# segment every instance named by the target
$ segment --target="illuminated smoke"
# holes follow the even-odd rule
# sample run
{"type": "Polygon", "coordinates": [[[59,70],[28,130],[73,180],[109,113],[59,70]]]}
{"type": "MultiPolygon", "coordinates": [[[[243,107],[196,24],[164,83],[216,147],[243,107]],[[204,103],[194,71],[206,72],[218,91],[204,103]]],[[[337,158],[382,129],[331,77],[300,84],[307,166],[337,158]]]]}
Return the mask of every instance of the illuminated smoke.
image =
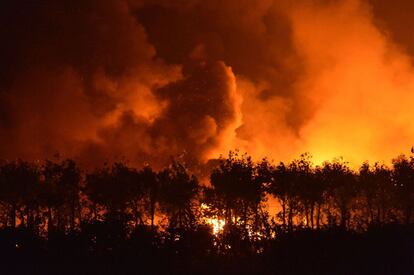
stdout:
{"type": "Polygon", "coordinates": [[[341,156],[355,164],[367,159],[388,161],[397,154],[408,151],[413,143],[414,131],[412,120],[414,113],[412,106],[414,95],[414,71],[409,56],[391,40],[387,33],[377,27],[370,7],[361,1],[335,1],[325,5],[304,5],[293,10],[291,15],[296,48],[305,62],[306,72],[297,87],[304,96],[309,96],[315,109],[314,116],[299,130],[303,143],[302,148],[315,153],[318,160],[341,156]]]}
{"type": "MultiPolygon", "coordinates": [[[[198,164],[236,147],[246,151],[258,158],[266,155],[275,160],[288,160],[306,151],[311,152],[317,161],[339,156],[356,163],[365,160],[387,160],[401,152],[407,152],[413,143],[414,133],[412,108],[414,83],[411,56],[414,52],[414,43],[409,37],[414,26],[407,16],[398,16],[397,4],[390,5],[389,1],[373,0],[369,3],[355,0],[331,1],[221,0],[143,1],[34,1],[23,4],[8,0],[0,12],[0,32],[3,42],[0,47],[0,158],[22,157],[32,159],[50,157],[59,152],[66,157],[74,157],[86,165],[95,166],[107,161],[125,159],[137,165],[147,161],[157,166],[163,165],[172,156],[184,155],[186,161],[198,164]]],[[[404,9],[409,10],[410,4],[405,3],[404,9]]]]}

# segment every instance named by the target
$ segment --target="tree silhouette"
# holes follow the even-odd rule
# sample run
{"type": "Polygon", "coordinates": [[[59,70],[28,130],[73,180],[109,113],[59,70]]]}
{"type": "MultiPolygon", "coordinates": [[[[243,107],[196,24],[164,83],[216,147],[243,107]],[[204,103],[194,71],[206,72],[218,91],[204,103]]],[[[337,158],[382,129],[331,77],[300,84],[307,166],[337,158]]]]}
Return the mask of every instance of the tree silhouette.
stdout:
{"type": "Polygon", "coordinates": [[[307,164],[301,160],[296,160],[287,165],[282,162],[274,168],[274,181],[271,186],[271,191],[274,196],[279,199],[282,209],[281,217],[282,221],[283,229],[291,231],[293,230],[293,219],[296,214],[299,213],[301,205],[300,194],[300,188],[301,180],[305,180],[308,167],[306,167],[307,164]]]}
{"type": "Polygon", "coordinates": [[[154,228],[154,224],[156,209],[160,199],[160,180],[158,174],[152,170],[150,166],[145,166],[143,170],[139,172],[139,176],[141,183],[142,181],[145,202],[145,206],[149,213],[150,219],[150,225],[153,230],[154,228]]]}
{"type": "MultiPolygon", "coordinates": [[[[33,162],[19,160],[0,162],[0,253],[20,262],[39,262],[45,259],[61,264],[67,259],[75,259],[92,268],[88,272],[106,272],[107,265],[115,269],[110,271],[123,273],[129,267],[139,265],[141,271],[151,273],[166,273],[172,270],[182,273],[216,272],[261,273],[305,273],[310,270],[324,274],[343,272],[344,265],[369,265],[367,271],[382,275],[384,269],[396,274],[405,274],[414,267],[412,263],[414,188],[414,157],[400,156],[394,159],[391,168],[377,163],[370,165],[364,162],[357,172],[352,170],[341,158],[315,167],[309,154],[304,154],[290,162],[275,165],[266,158],[256,163],[248,155],[230,151],[228,157],[218,159],[216,167],[211,170],[210,185],[202,185],[184,164],[176,161],[161,171],[155,171],[148,165],[139,170],[117,162],[83,175],[74,160],[33,162]],[[273,195],[280,203],[280,213],[268,213],[265,204],[267,195],[273,195]],[[211,225],[225,219],[224,230],[215,231],[211,225]],[[102,268],[98,263],[107,264],[102,268]]],[[[352,273],[352,269],[346,269],[346,273],[352,273]]]]}
{"type": "Polygon", "coordinates": [[[24,211],[27,215],[26,220],[30,223],[32,223],[32,216],[30,208],[34,206],[34,199],[35,201],[37,187],[39,183],[40,177],[39,179],[40,174],[36,166],[24,161],[18,160],[17,161],[7,162],[0,167],[0,200],[7,205],[9,212],[9,220],[6,224],[10,225],[11,227],[15,228],[17,224],[17,215],[20,214],[20,223],[24,224],[25,220],[24,211]],[[27,208],[26,212],[23,208],[27,208]]]}
{"type": "Polygon", "coordinates": [[[326,205],[326,196],[327,198],[326,189],[326,182],[324,179],[323,169],[321,167],[317,167],[314,169],[313,176],[313,186],[314,187],[309,190],[308,191],[311,198],[310,200],[316,205],[316,229],[320,229],[322,213],[322,208],[325,203],[326,205]]]}
{"type": "Polygon", "coordinates": [[[69,206],[70,214],[70,229],[74,231],[75,227],[76,213],[80,212],[79,209],[79,202],[80,182],[81,178],[80,171],[76,164],[73,160],[66,160],[61,163],[60,185],[65,198],[65,203],[69,206]]]}
{"type": "Polygon", "coordinates": [[[311,160],[311,156],[307,154],[303,154],[298,160],[294,160],[291,165],[290,169],[295,171],[296,175],[296,181],[298,198],[300,202],[302,215],[306,216],[305,217],[306,226],[309,227],[314,228],[315,212],[315,207],[317,212],[316,217],[317,221],[316,222],[317,226],[319,226],[320,213],[320,207],[323,203],[324,199],[324,186],[319,173],[318,174],[318,169],[314,169],[311,160]]]}
{"type": "Polygon", "coordinates": [[[76,226],[76,219],[77,217],[80,224],[80,216],[81,208],[80,203],[81,173],[79,169],[76,165],[75,161],[69,159],[59,162],[61,163],[46,160],[42,170],[44,180],[40,187],[40,197],[41,204],[47,208],[48,232],[54,229],[54,223],[53,216],[56,216],[56,229],[60,231],[64,231],[67,225],[72,232],[76,226]]]}
{"type": "Polygon", "coordinates": [[[409,159],[402,155],[392,161],[393,165],[392,180],[394,185],[396,197],[396,203],[399,207],[403,215],[405,224],[409,224],[411,222],[411,218],[413,209],[414,199],[414,161],[413,157],[409,158],[409,159]]]}
{"type": "Polygon", "coordinates": [[[64,202],[64,196],[60,184],[60,180],[61,166],[51,161],[46,161],[43,167],[43,176],[44,180],[40,188],[40,194],[39,198],[43,207],[46,207],[47,211],[47,230],[49,235],[55,230],[54,225],[54,214],[59,221],[60,219],[59,209],[63,206],[64,202]]]}
{"type": "Polygon", "coordinates": [[[86,176],[86,185],[84,191],[92,202],[94,203],[95,219],[96,220],[98,216],[96,205],[100,205],[105,207],[107,216],[116,220],[122,220],[126,223],[126,210],[130,202],[140,196],[139,194],[140,188],[136,186],[139,182],[139,175],[136,170],[128,167],[123,163],[116,163],[111,167],[106,167],[96,170],[92,173],[86,176]]]}
{"type": "Polygon", "coordinates": [[[252,241],[256,241],[260,239],[260,235],[269,234],[267,226],[267,212],[263,210],[262,205],[265,198],[265,188],[268,181],[268,175],[265,171],[267,163],[263,162],[261,166],[256,166],[248,155],[240,155],[236,152],[230,152],[227,159],[220,158],[218,167],[212,171],[210,180],[212,187],[205,190],[205,202],[217,217],[225,219],[224,231],[222,237],[222,246],[219,250],[224,251],[229,248],[234,252],[241,253],[247,252],[251,249],[252,241]]]}
{"type": "Polygon", "coordinates": [[[389,205],[390,205],[393,191],[393,187],[391,179],[391,172],[389,168],[383,165],[376,163],[372,166],[365,162],[359,169],[359,182],[361,190],[361,194],[366,202],[366,207],[368,214],[367,216],[369,224],[376,223],[380,224],[386,221],[387,214],[389,205]]]}
{"type": "Polygon", "coordinates": [[[188,173],[188,171],[184,165],[174,160],[170,166],[166,168],[160,173],[159,178],[161,185],[161,206],[164,213],[168,216],[169,226],[172,229],[178,228],[179,229],[189,229],[195,224],[194,205],[194,199],[198,192],[198,182],[196,177],[188,173]]]}
{"type": "MultiPolygon", "coordinates": [[[[341,160],[337,160],[333,162],[325,162],[322,168],[323,181],[324,179],[328,197],[333,207],[338,210],[340,223],[339,224],[340,227],[345,229],[349,225],[350,217],[350,210],[351,204],[357,193],[357,185],[356,178],[355,174],[351,171],[346,162],[344,162],[341,160]]],[[[332,219],[331,222],[332,224],[336,225],[336,219],[329,210],[328,212],[328,219],[332,219]]]]}

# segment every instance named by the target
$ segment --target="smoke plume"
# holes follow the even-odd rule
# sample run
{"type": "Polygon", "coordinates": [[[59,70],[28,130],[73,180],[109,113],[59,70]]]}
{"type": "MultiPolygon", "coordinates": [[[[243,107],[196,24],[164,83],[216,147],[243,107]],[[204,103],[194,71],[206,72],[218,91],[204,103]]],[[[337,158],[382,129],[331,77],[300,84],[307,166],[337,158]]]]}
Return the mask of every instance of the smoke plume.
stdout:
{"type": "Polygon", "coordinates": [[[58,152],[65,157],[72,157],[89,166],[99,165],[105,161],[125,159],[137,165],[147,162],[160,167],[172,156],[183,155],[186,161],[194,164],[203,163],[237,147],[257,158],[267,156],[276,160],[288,160],[306,151],[312,152],[317,162],[339,156],[355,163],[366,160],[386,160],[410,148],[414,139],[413,109],[414,89],[414,71],[412,61],[414,46],[410,33],[414,26],[406,12],[412,4],[375,0],[368,2],[356,0],[308,1],[262,0],[258,1],[238,0],[187,0],[177,1],[155,0],[16,1],[6,0],[0,10],[0,59],[0,158],[20,158],[35,159],[49,158],[58,152]]]}

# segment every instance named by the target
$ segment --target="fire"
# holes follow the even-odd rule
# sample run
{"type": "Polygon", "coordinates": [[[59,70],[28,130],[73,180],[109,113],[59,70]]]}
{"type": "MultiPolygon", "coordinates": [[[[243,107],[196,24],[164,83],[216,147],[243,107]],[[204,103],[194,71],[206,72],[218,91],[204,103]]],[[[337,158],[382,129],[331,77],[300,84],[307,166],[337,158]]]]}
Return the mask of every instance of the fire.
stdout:
{"type": "MultiPolygon", "coordinates": [[[[214,236],[215,235],[217,235],[223,231],[225,224],[225,220],[214,215],[214,216],[209,218],[205,218],[204,222],[210,226],[212,227],[214,236]]],[[[208,212],[210,209],[210,207],[204,203],[202,203],[201,206],[201,210],[204,212],[208,212]]]]}
{"type": "Polygon", "coordinates": [[[222,232],[224,227],[225,223],[224,219],[214,218],[209,218],[205,221],[212,227],[213,231],[213,234],[216,235],[217,235],[222,232]]]}

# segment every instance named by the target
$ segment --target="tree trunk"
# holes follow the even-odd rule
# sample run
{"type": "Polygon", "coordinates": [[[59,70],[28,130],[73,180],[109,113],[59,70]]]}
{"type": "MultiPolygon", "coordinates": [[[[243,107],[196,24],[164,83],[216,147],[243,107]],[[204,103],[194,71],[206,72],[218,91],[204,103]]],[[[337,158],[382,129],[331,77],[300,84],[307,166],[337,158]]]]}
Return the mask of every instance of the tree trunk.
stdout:
{"type": "Polygon", "coordinates": [[[182,228],[182,212],[180,208],[178,212],[179,227],[181,230],[182,228]]]}
{"type": "Polygon", "coordinates": [[[374,213],[371,201],[369,199],[367,203],[367,204],[369,215],[369,222],[370,224],[374,222],[374,213]]]}
{"type": "Polygon", "coordinates": [[[320,217],[321,207],[320,203],[318,203],[317,210],[316,225],[316,226],[319,231],[320,227],[320,217]]]}
{"type": "Polygon", "coordinates": [[[285,199],[282,199],[282,219],[283,229],[286,230],[286,203],[285,199]]]}
{"type": "Polygon", "coordinates": [[[60,231],[61,227],[61,218],[60,207],[57,207],[56,215],[57,221],[57,225],[56,227],[57,231],[60,231]]]}
{"type": "Polygon", "coordinates": [[[16,205],[13,203],[11,206],[11,215],[10,213],[11,219],[11,226],[12,228],[16,228],[16,205]]]}
{"type": "Polygon", "coordinates": [[[377,210],[377,221],[380,225],[382,223],[381,218],[381,209],[378,205],[377,210]]]}
{"type": "Polygon", "coordinates": [[[93,218],[94,222],[97,222],[98,217],[97,216],[97,207],[96,203],[93,203],[93,218]]]}
{"type": "Polygon", "coordinates": [[[75,213],[76,209],[75,204],[75,200],[73,197],[71,200],[70,213],[71,211],[70,216],[70,227],[71,231],[73,231],[75,227],[75,213]]]}
{"type": "Polygon", "coordinates": [[[340,227],[344,229],[346,228],[347,214],[347,209],[343,207],[341,207],[340,211],[341,215],[340,220],[340,227]]]}
{"type": "Polygon", "coordinates": [[[150,204],[150,208],[151,224],[151,228],[154,229],[154,225],[155,213],[155,202],[152,198],[150,204]]]}
{"type": "Polygon", "coordinates": [[[26,224],[27,228],[30,228],[28,229],[33,230],[33,216],[31,208],[27,207],[26,212],[26,216],[27,216],[26,220],[26,224]]]}
{"type": "Polygon", "coordinates": [[[244,202],[243,205],[243,222],[244,230],[247,237],[248,232],[247,227],[247,206],[244,202]]]}
{"type": "Polygon", "coordinates": [[[308,228],[310,223],[309,220],[309,211],[307,206],[305,206],[305,227],[308,228]]]}
{"type": "Polygon", "coordinates": [[[411,218],[411,207],[409,206],[407,206],[405,210],[405,223],[406,225],[410,224],[411,218]]]}
{"type": "Polygon", "coordinates": [[[311,229],[314,229],[314,206],[315,208],[314,203],[311,204],[310,213],[311,229]]]}
{"type": "Polygon", "coordinates": [[[76,210],[77,210],[78,219],[79,223],[79,227],[81,225],[83,220],[82,211],[83,206],[80,203],[80,201],[78,201],[78,206],[76,210]]]}
{"type": "Polygon", "coordinates": [[[288,216],[288,229],[290,232],[293,231],[293,212],[292,205],[289,205],[288,216]]]}
{"type": "Polygon", "coordinates": [[[225,216],[226,214],[226,224],[230,226],[232,225],[232,217],[231,210],[228,204],[226,207],[225,216]]]}
{"type": "Polygon", "coordinates": [[[48,207],[47,215],[48,219],[48,224],[47,229],[49,235],[51,232],[53,223],[52,218],[52,211],[51,207],[48,207]]]}

